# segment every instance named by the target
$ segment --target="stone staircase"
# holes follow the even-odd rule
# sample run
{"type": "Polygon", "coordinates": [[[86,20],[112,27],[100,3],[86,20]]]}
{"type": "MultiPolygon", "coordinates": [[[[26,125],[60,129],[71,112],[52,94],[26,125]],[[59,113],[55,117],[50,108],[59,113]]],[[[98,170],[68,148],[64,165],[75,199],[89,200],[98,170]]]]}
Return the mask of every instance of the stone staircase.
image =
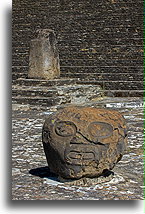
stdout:
{"type": "Polygon", "coordinates": [[[22,104],[38,105],[42,106],[46,106],[48,107],[58,105],[71,103],[74,104],[82,104],[87,102],[94,101],[99,98],[103,97],[104,95],[102,88],[96,84],[94,85],[88,83],[84,85],[80,83],[79,79],[75,78],[72,79],[68,78],[63,78],[52,80],[43,80],[33,79],[20,78],[13,80],[12,93],[12,98],[13,104],[17,103],[22,104]]]}
{"type": "Polygon", "coordinates": [[[133,2],[131,0],[125,1],[119,1],[113,0],[107,1],[83,0],[61,0],[63,1],[56,0],[52,1],[40,0],[34,2],[30,0],[18,1],[13,0],[13,36],[12,40],[13,48],[12,47],[13,57],[12,68],[13,102],[39,104],[44,102],[48,106],[56,103],[71,102],[72,97],[78,97],[77,90],[81,92],[82,100],[85,100],[84,96],[95,97],[109,96],[128,97],[143,97],[143,8],[143,2],[139,1],[133,2]],[[29,57],[29,52],[30,40],[35,38],[35,30],[47,28],[53,29],[57,35],[59,53],[60,57],[61,75],[60,79],[51,81],[33,80],[27,78],[29,57]],[[69,90],[71,94],[67,98],[64,98],[69,90]],[[58,93],[63,89],[62,96],[58,93]],[[91,86],[93,91],[89,92],[91,86]]]}
{"type": "Polygon", "coordinates": [[[133,73],[122,73],[120,74],[116,73],[115,78],[113,78],[117,80],[112,81],[112,77],[115,73],[94,73],[88,77],[88,73],[84,73],[82,72],[73,74],[73,72],[63,73],[63,67],[60,79],[50,80],[27,79],[27,72],[19,73],[12,73],[12,97],[13,103],[27,104],[36,105],[50,106],[71,103],[79,103],[79,104],[92,101],[96,99],[102,98],[103,96],[120,97],[143,97],[143,85],[140,84],[144,76],[139,74],[133,73]],[[128,80],[125,79],[128,77],[128,80]]]}

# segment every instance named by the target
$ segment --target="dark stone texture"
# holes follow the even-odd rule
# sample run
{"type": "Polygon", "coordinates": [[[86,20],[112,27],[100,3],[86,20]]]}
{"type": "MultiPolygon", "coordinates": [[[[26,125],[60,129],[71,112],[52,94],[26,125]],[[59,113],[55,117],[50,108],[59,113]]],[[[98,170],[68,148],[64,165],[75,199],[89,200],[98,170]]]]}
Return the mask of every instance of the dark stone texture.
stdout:
{"type": "MultiPolygon", "coordinates": [[[[55,31],[57,36],[62,76],[72,77],[72,74],[81,78],[83,77],[78,75],[82,72],[88,73],[85,77],[87,81],[92,76],[97,80],[96,74],[105,73],[110,73],[109,80],[110,82],[115,79],[115,75],[116,73],[124,75],[123,82],[125,78],[129,87],[128,91],[135,90],[131,81],[138,81],[138,76],[140,76],[140,85],[143,85],[143,14],[143,1],[135,1],[107,0],[103,1],[87,0],[69,0],[57,1],[59,0],[50,1],[42,0],[35,1],[27,0],[19,1],[13,0],[13,15],[12,19],[13,31],[12,46],[13,62],[13,73],[22,72],[24,71],[28,73],[29,53],[30,41],[36,37],[34,32],[38,29],[44,29],[49,28],[55,31]],[[134,73],[131,80],[129,75],[127,76],[123,73],[134,73]]],[[[123,90],[115,84],[113,86],[113,90],[123,90]]],[[[108,85],[106,89],[108,91],[108,85]]]]}
{"type": "Polygon", "coordinates": [[[47,118],[44,124],[42,134],[42,138],[45,154],[47,159],[48,165],[53,172],[64,178],[96,177],[101,175],[105,170],[111,170],[115,165],[122,157],[124,153],[126,146],[127,140],[125,120],[122,115],[118,112],[113,110],[105,109],[100,109],[88,107],[67,107],[63,109],[58,111],[47,118]]]}

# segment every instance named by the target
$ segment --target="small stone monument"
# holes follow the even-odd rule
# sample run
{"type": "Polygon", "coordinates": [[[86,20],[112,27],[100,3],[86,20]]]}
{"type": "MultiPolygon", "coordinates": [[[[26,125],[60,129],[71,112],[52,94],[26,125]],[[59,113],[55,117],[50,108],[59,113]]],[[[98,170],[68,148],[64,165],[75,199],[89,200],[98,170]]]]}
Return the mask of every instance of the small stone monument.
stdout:
{"type": "Polygon", "coordinates": [[[54,31],[49,29],[41,29],[36,31],[36,38],[32,40],[31,39],[30,49],[29,62],[29,66],[28,77],[31,78],[45,79],[48,80],[56,78],[60,76],[59,53],[58,55],[56,37],[54,31]]]}
{"type": "Polygon", "coordinates": [[[113,169],[115,165],[122,157],[124,153],[126,146],[127,139],[126,130],[125,120],[122,115],[118,112],[113,110],[100,108],[86,107],[77,107],[73,106],[71,107],[67,107],[58,111],[47,118],[44,124],[42,134],[42,139],[45,153],[49,168],[55,173],[61,177],[65,179],[78,179],[84,177],[88,178],[92,178],[100,176],[104,171],[113,169]]]}

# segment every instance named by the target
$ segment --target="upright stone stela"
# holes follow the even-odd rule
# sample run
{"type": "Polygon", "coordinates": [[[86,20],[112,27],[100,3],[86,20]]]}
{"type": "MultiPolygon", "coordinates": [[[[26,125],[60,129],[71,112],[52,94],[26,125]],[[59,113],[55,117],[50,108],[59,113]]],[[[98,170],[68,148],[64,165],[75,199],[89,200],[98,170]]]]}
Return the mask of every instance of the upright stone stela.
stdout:
{"type": "Polygon", "coordinates": [[[53,30],[49,29],[39,29],[41,30],[37,30],[36,33],[37,35],[35,39],[31,40],[30,49],[29,62],[29,66],[28,77],[31,78],[44,79],[48,80],[58,78],[60,75],[60,71],[59,56],[57,47],[57,43],[55,34],[53,30]]]}

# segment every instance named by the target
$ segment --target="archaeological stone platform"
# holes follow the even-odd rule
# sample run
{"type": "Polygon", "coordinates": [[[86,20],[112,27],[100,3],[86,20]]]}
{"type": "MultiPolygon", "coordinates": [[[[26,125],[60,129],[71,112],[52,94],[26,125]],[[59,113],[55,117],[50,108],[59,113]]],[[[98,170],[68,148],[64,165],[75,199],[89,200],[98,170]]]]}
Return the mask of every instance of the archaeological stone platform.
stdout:
{"type": "MultiPolygon", "coordinates": [[[[58,42],[58,47],[60,58],[60,62],[61,78],[76,79],[77,77],[83,86],[87,84],[98,85],[110,96],[143,96],[143,11],[143,1],[138,1],[134,2],[130,1],[93,1],[80,0],[68,1],[44,1],[44,0],[33,2],[29,0],[19,1],[14,0],[13,5],[12,26],[13,24],[12,46],[13,44],[12,52],[13,56],[12,69],[12,75],[15,91],[19,82],[23,82],[26,87],[29,81],[27,79],[29,59],[29,53],[30,41],[36,37],[34,32],[38,29],[44,29],[48,28],[54,30],[56,34],[58,42]]],[[[17,90],[20,91],[20,86],[17,90]]]]}

